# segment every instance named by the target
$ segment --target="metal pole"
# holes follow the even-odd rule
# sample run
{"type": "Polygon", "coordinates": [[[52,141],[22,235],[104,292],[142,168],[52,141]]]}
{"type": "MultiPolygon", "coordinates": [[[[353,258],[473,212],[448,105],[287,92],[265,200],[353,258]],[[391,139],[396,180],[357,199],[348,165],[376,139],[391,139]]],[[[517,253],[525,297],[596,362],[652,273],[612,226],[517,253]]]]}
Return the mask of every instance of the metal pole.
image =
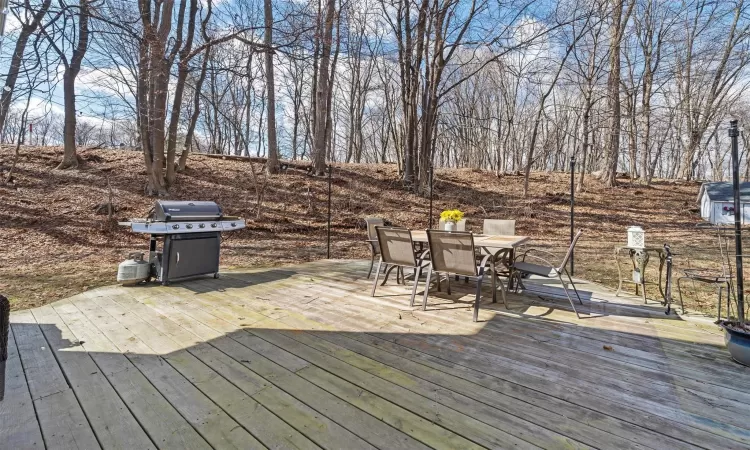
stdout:
{"type": "Polygon", "coordinates": [[[428,228],[432,230],[433,224],[433,175],[434,169],[432,164],[430,165],[429,180],[429,188],[430,192],[429,193],[429,224],[428,228]]]}
{"type": "MultiPolygon", "coordinates": [[[[574,237],[574,215],[575,193],[575,165],[576,163],[574,155],[570,159],[570,241],[572,245],[574,237]]],[[[574,254],[575,253],[571,252],[570,263],[570,275],[573,276],[574,274],[574,254]]]]}
{"type": "Polygon", "coordinates": [[[744,291],[743,268],[742,251],[741,228],[742,212],[740,198],[740,187],[739,168],[740,164],[738,150],[738,139],[739,133],[737,120],[731,120],[728,134],[731,140],[733,182],[734,204],[734,227],[735,241],[736,263],[736,278],[737,290],[736,294],[737,304],[737,317],[740,324],[744,324],[745,320],[744,313],[744,291]]]}
{"type": "Polygon", "coordinates": [[[331,259],[331,195],[332,167],[330,164],[327,168],[328,174],[328,192],[327,229],[327,259],[331,259]]]}

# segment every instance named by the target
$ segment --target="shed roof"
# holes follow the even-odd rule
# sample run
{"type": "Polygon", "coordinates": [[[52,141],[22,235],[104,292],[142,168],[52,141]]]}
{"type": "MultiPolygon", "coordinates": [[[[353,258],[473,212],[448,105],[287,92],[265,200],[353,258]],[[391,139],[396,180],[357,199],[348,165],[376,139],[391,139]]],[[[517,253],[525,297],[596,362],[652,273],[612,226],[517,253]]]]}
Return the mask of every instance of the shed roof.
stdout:
{"type": "MultiPolygon", "coordinates": [[[[729,202],[733,201],[733,186],[731,182],[707,182],[702,184],[698,197],[698,201],[700,202],[701,196],[705,193],[711,201],[729,202]]],[[[750,182],[740,183],[740,197],[742,202],[750,202],[750,182]]]]}

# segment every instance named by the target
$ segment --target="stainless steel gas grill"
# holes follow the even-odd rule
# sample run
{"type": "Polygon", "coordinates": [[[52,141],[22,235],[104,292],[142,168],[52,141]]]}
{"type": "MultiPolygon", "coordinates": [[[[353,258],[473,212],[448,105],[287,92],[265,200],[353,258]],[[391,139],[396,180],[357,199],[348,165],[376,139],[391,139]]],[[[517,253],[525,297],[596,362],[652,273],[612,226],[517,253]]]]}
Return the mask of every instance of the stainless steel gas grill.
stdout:
{"type": "Polygon", "coordinates": [[[118,273],[118,282],[136,282],[153,277],[164,285],[177,280],[203,275],[211,275],[218,276],[221,237],[221,233],[239,230],[246,227],[244,219],[237,217],[224,216],[219,204],[208,201],[157,201],[146,219],[133,219],[129,222],[122,222],[121,225],[129,226],[133,232],[150,234],[149,258],[145,261],[136,254],[131,254],[133,258],[123,262],[118,273]],[[149,265],[148,272],[142,268],[145,264],[149,265]],[[158,242],[162,243],[160,251],[158,247],[158,242]]]}

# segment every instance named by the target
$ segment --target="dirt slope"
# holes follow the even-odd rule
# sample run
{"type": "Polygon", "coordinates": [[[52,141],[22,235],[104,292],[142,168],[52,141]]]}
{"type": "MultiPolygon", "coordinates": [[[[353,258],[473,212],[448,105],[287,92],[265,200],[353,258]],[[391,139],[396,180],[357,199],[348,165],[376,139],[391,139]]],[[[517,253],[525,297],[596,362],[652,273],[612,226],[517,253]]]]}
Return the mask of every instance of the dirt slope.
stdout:
{"type": "MultiPolygon", "coordinates": [[[[115,283],[117,265],[130,251],[147,250],[147,237],[113,225],[113,221],[145,216],[155,200],[143,194],[145,175],[141,154],[125,150],[82,150],[82,169],[71,171],[54,170],[62,150],[50,148],[25,148],[12,183],[0,187],[0,225],[3,239],[0,249],[0,291],[10,296],[15,309],[40,305],[101,284],[115,283]],[[95,212],[96,207],[111,198],[117,209],[112,220],[95,212]]],[[[274,265],[326,257],[327,180],[308,176],[303,170],[292,169],[269,180],[259,212],[248,161],[225,160],[192,154],[187,169],[170,195],[172,199],[213,200],[221,204],[227,214],[248,218],[248,229],[227,235],[222,250],[222,267],[274,265]]],[[[713,236],[696,235],[694,226],[700,219],[694,209],[699,184],[658,181],[649,189],[621,180],[621,187],[606,190],[595,180],[589,177],[586,192],[577,194],[576,225],[587,230],[576,257],[576,275],[611,285],[617,273],[612,258],[613,245],[625,242],[627,226],[637,224],[646,228],[649,245],[669,242],[686,257],[711,259],[703,250],[716,248],[713,236]]],[[[568,174],[532,173],[530,199],[521,198],[523,178],[519,176],[497,177],[492,173],[464,169],[450,170],[436,171],[434,211],[435,218],[443,208],[458,208],[466,213],[469,229],[480,231],[483,218],[516,218],[517,233],[532,236],[534,244],[563,252],[569,234],[568,174]]],[[[383,216],[398,224],[416,229],[428,227],[428,200],[414,195],[402,188],[395,165],[347,165],[338,165],[333,176],[332,257],[337,258],[359,258],[367,256],[362,219],[367,216],[383,216]]],[[[7,169],[11,161],[12,148],[0,148],[0,168],[7,169]]]]}

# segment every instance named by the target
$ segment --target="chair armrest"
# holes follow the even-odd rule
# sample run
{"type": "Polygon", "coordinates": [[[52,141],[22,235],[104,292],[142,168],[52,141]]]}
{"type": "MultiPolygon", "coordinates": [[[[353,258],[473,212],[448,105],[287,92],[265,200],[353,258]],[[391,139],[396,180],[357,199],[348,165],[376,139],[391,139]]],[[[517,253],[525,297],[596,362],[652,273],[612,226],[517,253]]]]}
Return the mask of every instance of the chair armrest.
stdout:
{"type": "Polygon", "coordinates": [[[524,258],[522,261],[526,262],[525,261],[525,257],[527,256],[530,258],[544,262],[546,267],[549,267],[556,270],[558,266],[555,265],[551,263],[547,260],[539,256],[533,255],[529,255],[523,254],[524,258]]]}

